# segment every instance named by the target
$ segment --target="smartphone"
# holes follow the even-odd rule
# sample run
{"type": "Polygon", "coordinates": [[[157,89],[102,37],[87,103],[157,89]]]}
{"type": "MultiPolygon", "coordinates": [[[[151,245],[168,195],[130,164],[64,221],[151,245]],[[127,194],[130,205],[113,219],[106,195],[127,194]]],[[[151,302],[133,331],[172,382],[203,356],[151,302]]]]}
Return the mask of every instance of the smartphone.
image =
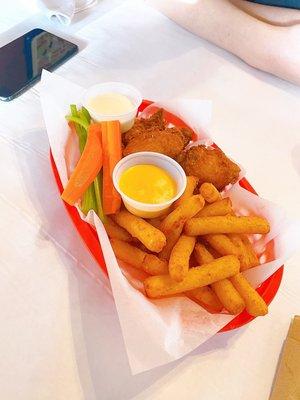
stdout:
{"type": "Polygon", "coordinates": [[[18,96],[30,87],[40,79],[42,69],[53,70],[78,52],[78,46],[53,34],[41,29],[34,29],[4,46],[0,48],[0,100],[5,101],[9,101],[18,96]]]}

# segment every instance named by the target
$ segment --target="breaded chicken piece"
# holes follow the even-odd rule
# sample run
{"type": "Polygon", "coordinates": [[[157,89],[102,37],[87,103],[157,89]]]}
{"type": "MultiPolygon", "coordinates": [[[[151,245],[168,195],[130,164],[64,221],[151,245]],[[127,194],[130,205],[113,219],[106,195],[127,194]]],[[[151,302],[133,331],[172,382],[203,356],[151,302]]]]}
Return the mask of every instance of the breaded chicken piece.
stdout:
{"type": "Polygon", "coordinates": [[[182,134],[184,135],[185,139],[186,147],[192,139],[193,132],[190,128],[186,127],[181,127],[183,128],[179,128],[182,134]]]}
{"type": "Polygon", "coordinates": [[[219,149],[213,148],[213,149],[200,145],[192,148],[178,155],[177,160],[181,165],[185,171],[187,175],[193,175],[199,177],[199,187],[203,182],[208,182],[214,184],[218,190],[223,190],[226,185],[235,183],[238,179],[240,168],[232,161],[219,149]]]}
{"type": "Polygon", "coordinates": [[[158,131],[162,131],[166,128],[166,124],[163,117],[163,109],[159,109],[159,110],[155,112],[152,116],[146,119],[142,118],[138,119],[139,118],[136,119],[133,127],[129,130],[123,134],[123,138],[122,138],[124,145],[126,145],[132,140],[136,138],[147,131],[151,131],[153,130],[158,131]]]}
{"type": "Polygon", "coordinates": [[[141,119],[146,130],[147,129],[151,129],[164,130],[166,126],[166,123],[163,116],[163,109],[161,108],[158,110],[148,118],[144,119],[141,119]]]}
{"type": "Polygon", "coordinates": [[[180,154],[191,140],[192,136],[192,131],[188,128],[166,127],[166,123],[163,117],[163,109],[160,109],[148,119],[136,119],[134,126],[122,136],[124,146],[123,153],[124,156],[137,152],[144,151],[152,151],[164,154],[174,158],[180,154]]]}
{"type": "Polygon", "coordinates": [[[123,150],[123,155],[126,156],[133,153],[144,151],[149,151],[161,153],[173,158],[177,157],[183,150],[186,144],[186,139],[184,135],[176,128],[167,128],[163,131],[156,130],[150,131],[146,131],[132,139],[123,150]]]}

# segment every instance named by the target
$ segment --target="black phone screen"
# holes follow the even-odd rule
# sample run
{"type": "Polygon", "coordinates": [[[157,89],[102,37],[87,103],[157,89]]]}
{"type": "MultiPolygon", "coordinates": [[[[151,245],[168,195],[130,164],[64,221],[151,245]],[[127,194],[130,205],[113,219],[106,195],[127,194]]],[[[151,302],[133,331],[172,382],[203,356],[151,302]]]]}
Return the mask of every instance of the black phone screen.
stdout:
{"type": "Polygon", "coordinates": [[[50,71],[57,67],[73,55],[78,51],[78,47],[74,44],[53,34],[40,29],[34,29],[6,45],[0,48],[0,100],[10,100],[18,95],[39,79],[43,68],[50,71]]]}

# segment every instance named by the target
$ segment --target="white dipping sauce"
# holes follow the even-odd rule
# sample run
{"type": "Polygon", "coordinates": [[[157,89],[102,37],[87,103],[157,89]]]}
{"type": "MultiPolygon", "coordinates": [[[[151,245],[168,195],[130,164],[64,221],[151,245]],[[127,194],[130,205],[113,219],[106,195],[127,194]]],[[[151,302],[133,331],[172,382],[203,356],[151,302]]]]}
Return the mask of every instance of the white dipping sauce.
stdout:
{"type": "Polygon", "coordinates": [[[88,108],[93,110],[96,113],[102,115],[120,115],[128,113],[135,108],[134,104],[130,101],[128,97],[119,93],[103,93],[105,94],[100,94],[96,96],[89,99],[87,103],[88,108]]]}

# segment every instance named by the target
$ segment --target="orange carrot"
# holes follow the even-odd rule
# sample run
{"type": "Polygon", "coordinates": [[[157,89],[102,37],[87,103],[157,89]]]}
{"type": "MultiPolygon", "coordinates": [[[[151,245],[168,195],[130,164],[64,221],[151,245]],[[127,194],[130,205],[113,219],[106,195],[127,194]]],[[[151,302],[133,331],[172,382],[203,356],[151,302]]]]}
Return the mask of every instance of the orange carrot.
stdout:
{"type": "Polygon", "coordinates": [[[61,197],[66,202],[71,205],[78,201],[85,192],[89,186],[95,179],[102,167],[102,156],[101,133],[101,125],[97,123],[89,125],[86,144],[82,153],[81,157],[74,170],[67,185],[64,190],[61,197]]]}
{"type": "Polygon", "coordinates": [[[115,166],[122,156],[121,139],[120,125],[119,121],[110,121],[101,123],[102,133],[103,162],[103,208],[105,214],[115,214],[119,209],[121,205],[121,199],[113,184],[112,177],[113,170],[115,166]]]}

